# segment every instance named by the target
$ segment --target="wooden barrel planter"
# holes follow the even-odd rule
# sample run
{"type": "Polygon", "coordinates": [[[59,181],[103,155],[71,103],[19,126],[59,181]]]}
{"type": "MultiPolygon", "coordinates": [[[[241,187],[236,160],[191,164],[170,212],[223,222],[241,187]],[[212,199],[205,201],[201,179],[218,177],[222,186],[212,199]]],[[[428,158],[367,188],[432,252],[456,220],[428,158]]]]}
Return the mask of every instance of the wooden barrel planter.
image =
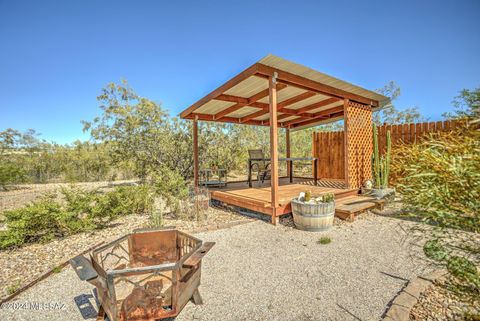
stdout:
{"type": "Polygon", "coordinates": [[[325,203],[321,203],[313,204],[303,202],[298,200],[298,198],[294,198],[291,202],[293,217],[295,225],[298,229],[309,231],[324,231],[329,229],[333,224],[334,217],[335,211],[335,201],[325,203]]]}

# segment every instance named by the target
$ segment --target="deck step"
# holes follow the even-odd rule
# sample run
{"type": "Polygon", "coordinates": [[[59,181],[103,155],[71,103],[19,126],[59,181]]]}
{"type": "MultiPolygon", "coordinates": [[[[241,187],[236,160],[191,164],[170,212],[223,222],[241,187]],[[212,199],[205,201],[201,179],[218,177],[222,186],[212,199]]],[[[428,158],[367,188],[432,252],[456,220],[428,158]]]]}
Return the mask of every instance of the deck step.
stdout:
{"type": "Polygon", "coordinates": [[[348,196],[341,199],[337,200],[335,208],[335,216],[336,216],[342,219],[353,221],[355,216],[365,211],[373,208],[382,207],[384,202],[383,200],[378,200],[372,197],[358,195],[356,196],[348,196]]]}
{"type": "Polygon", "coordinates": [[[338,200],[350,197],[354,197],[358,195],[359,195],[359,189],[345,189],[347,190],[336,192],[335,195],[335,199],[338,200]]]}

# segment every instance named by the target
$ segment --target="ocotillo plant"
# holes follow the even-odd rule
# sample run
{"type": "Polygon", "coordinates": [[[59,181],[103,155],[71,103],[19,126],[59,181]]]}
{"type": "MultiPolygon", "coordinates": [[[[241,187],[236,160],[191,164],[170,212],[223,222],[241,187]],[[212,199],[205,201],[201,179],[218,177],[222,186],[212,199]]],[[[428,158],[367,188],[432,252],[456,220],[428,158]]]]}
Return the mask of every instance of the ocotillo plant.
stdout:
{"type": "Polygon", "coordinates": [[[373,166],[373,172],[374,178],[375,188],[379,189],[388,187],[388,181],[390,166],[391,140],[390,131],[387,131],[386,136],[386,150],[385,155],[380,156],[378,142],[378,130],[375,123],[373,126],[373,139],[374,143],[373,166]]]}

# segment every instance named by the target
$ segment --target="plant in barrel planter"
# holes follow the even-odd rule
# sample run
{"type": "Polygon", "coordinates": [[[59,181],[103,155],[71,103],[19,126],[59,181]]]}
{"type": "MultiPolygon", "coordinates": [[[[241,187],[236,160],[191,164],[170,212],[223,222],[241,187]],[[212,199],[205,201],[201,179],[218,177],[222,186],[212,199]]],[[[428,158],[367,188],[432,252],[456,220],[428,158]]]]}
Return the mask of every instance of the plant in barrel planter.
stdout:
{"type": "Polygon", "coordinates": [[[373,137],[374,149],[372,166],[373,178],[374,176],[373,188],[364,189],[364,193],[368,194],[378,199],[381,199],[390,196],[394,194],[394,189],[388,187],[389,180],[389,175],[391,155],[391,138],[390,131],[387,131],[386,136],[386,150],[384,155],[380,155],[378,143],[378,130],[375,124],[373,124],[373,137]]]}
{"type": "Polygon", "coordinates": [[[299,229],[309,231],[321,231],[328,230],[333,224],[335,209],[334,193],[329,193],[312,199],[310,191],[305,193],[302,193],[298,198],[294,198],[291,203],[294,222],[296,227],[299,229]]]}

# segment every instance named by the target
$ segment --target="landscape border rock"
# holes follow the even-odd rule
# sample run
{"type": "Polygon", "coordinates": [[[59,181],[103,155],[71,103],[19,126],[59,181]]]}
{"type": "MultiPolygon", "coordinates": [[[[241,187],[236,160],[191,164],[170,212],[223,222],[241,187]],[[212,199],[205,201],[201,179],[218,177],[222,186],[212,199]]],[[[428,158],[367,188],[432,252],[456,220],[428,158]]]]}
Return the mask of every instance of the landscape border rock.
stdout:
{"type": "Polygon", "coordinates": [[[390,307],[382,320],[387,321],[406,321],[410,320],[410,313],[412,309],[418,301],[421,295],[429,286],[433,285],[434,281],[448,273],[444,268],[440,270],[437,270],[425,276],[419,276],[410,281],[407,286],[402,289],[392,302],[390,307]]]}

